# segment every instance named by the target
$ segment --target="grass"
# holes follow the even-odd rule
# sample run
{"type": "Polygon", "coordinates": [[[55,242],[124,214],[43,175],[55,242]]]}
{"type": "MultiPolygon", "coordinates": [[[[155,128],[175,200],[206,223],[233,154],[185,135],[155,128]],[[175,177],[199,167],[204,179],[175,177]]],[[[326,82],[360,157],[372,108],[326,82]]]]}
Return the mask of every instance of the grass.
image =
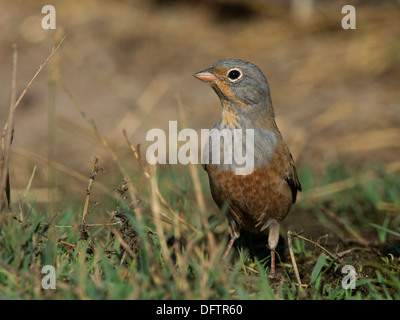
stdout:
{"type": "MultiPolygon", "coordinates": [[[[279,268],[283,278],[279,280],[268,279],[267,274],[269,259],[259,260],[242,248],[240,255],[231,257],[231,272],[225,273],[225,264],[219,260],[226,240],[226,228],[218,223],[212,223],[205,229],[198,217],[199,213],[187,177],[179,178],[172,168],[158,175],[164,177],[160,181],[180,179],[182,195],[180,199],[171,192],[164,191],[165,204],[159,204],[159,213],[165,211],[156,222],[150,194],[142,199],[140,223],[136,211],[126,193],[120,190],[120,199],[115,202],[115,210],[108,215],[100,205],[90,209],[83,203],[89,203],[82,198],[82,206],[59,207],[56,216],[51,216],[50,211],[37,208],[34,202],[21,202],[21,214],[3,212],[0,239],[0,298],[7,299],[278,299],[400,299],[399,259],[400,253],[399,229],[400,223],[397,215],[379,209],[379,201],[372,203],[367,196],[373,186],[378,187],[383,194],[390,195],[390,191],[385,189],[385,184],[390,189],[399,185],[386,184],[381,180],[357,186],[345,193],[339,193],[329,199],[329,210],[336,213],[353,231],[366,238],[371,243],[365,247],[344,230],[336,243],[332,239],[316,241],[333,255],[328,255],[315,245],[298,237],[293,239],[293,250],[302,281],[302,286],[296,285],[296,277],[286,249],[281,257],[279,268]],[[341,283],[344,276],[341,272],[343,264],[350,264],[355,267],[358,276],[355,289],[343,289],[341,283]],[[43,265],[53,265],[56,271],[56,290],[43,290],[41,282],[44,276],[41,271],[43,265]],[[214,248],[210,248],[207,234],[212,232],[216,244],[214,248]],[[369,210],[362,218],[357,212],[362,208],[369,210]],[[87,219],[82,218],[86,210],[87,219]]],[[[338,228],[337,221],[325,222],[330,218],[311,201],[303,198],[296,209],[296,214],[314,210],[314,217],[327,234],[336,234],[338,228]]],[[[91,188],[96,188],[96,180],[106,179],[106,175],[94,176],[90,172],[91,188]]],[[[393,176],[384,174],[386,181],[392,181],[393,176]]],[[[385,202],[395,201],[389,195],[385,202]]],[[[305,230],[312,235],[314,230],[305,230]]]]}
{"type": "MultiPolygon", "coordinates": [[[[12,139],[3,142],[2,189],[0,220],[0,299],[297,299],[400,299],[400,215],[398,161],[385,166],[379,164],[363,173],[355,166],[350,168],[344,160],[327,164],[323,175],[317,176],[310,165],[302,164],[297,167],[304,189],[291,214],[304,224],[304,231],[293,230],[293,262],[286,247],[277,252],[278,267],[281,277],[277,279],[268,279],[269,256],[258,256],[246,241],[241,242],[227,264],[220,261],[228,236],[226,219],[215,208],[208,190],[206,175],[199,166],[167,167],[147,166],[140,157],[140,153],[126,135],[127,148],[133,152],[127,159],[121,159],[86,114],[59,75],[52,73],[52,80],[57,80],[110,156],[118,170],[111,176],[101,170],[102,160],[95,159],[91,168],[87,168],[87,189],[82,191],[82,198],[76,197],[68,203],[52,201],[44,206],[27,197],[36,169],[32,173],[23,196],[7,208],[5,195],[7,167],[14,165],[9,161],[12,139]],[[355,289],[344,289],[341,282],[347,274],[341,271],[346,264],[353,266],[357,276],[355,289]],[[41,270],[46,265],[54,266],[56,290],[43,289],[42,282],[47,274],[41,270]],[[136,162],[136,169],[126,164],[136,162]],[[295,266],[298,270],[300,281],[295,274],[295,266]]],[[[9,120],[13,118],[13,112],[34,79],[37,73],[15,104],[11,103],[9,120]]],[[[184,124],[184,116],[181,110],[181,119],[184,124]]],[[[56,90],[52,84],[48,90],[56,90]]],[[[53,56],[54,50],[45,63],[53,56]]]]}

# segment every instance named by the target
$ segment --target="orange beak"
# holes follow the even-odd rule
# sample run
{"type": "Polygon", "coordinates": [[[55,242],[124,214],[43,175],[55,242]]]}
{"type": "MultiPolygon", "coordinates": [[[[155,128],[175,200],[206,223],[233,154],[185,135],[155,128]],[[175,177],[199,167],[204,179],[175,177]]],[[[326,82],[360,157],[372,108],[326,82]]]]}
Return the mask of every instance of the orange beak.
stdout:
{"type": "Polygon", "coordinates": [[[213,82],[217,80],[217,79],[216,75],[212,72],[212,68],[208,68],[208,69],[198,72],[192,75],[196,78],[202,81],[207,82],[213,82]]]}

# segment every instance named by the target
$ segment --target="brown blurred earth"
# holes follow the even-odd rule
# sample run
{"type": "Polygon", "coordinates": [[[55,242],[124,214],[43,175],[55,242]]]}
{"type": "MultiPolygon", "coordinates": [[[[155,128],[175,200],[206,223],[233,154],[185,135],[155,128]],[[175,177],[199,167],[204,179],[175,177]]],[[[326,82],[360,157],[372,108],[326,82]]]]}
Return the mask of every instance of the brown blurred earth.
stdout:
{"type": "MultiPolygon", "coordinates": [[[[218,59],[239,58],[251,61],[261,68],[269,81],[278,124],[298,165],[310,164],[317,172],[333,159],[342,158],[348,163],[358,163],[366,168],[377,162],[388,164],[400,157],[400,5],[394,1],[317,1],[307,10],[293,6],[290,1],[103,1],[97,0],[75,1],[51,1],[56,10],[56,30],[41,29],[42,8],[48,1],[0,0],[0,8],[0,119],[2,128],[7,119],[10,90],[12,47],[15,42],[18,46],[17,95],[21,92],[50,53],[53,46],[65,35],[65,40],[55,56],[35,80],[15,112],[15,131],[10,169],[13,189],[23,190],[26,186],[34,165],[38,165],[33,187],[46,187],[47,171],[46,162],[49,156],[61,167],[88,176],[94,157],[98,157],[110,175],[114,169],[109,155],[73,104],[60,83],[56,85],[55,126],[49,125],[49,104],[51,68],[58,69],[69,91],[90,119],[94,121],[100,133],[127,164],[133,157],[122,134],[124,127],[135,144],[141,143],[144,150],[146,132],[153,128],[168,128],[168,120],[178,120],[178,103],[183,105],[188,128],[211,128],[218,119],[221,111],[218,99],[212,90],[192,77],[193,73],[208,67],[218,59]],[[344,30],[341,26],[342,8],[346,3],[356,6],[357,30],[344,30]],[[52,143],[49,132],[54,132],[52,143]]],[[[64,192],[84,191],[87,184],[72,175],[56,170],[56,185],[64,192]]]]}

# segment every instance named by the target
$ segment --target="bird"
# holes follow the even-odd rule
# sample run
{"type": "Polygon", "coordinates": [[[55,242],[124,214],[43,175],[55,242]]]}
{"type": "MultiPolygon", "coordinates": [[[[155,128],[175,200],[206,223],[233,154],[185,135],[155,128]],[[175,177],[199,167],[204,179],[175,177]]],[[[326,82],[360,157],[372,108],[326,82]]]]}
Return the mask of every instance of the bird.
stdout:
{"type": "Polygon", "coordinates": [[[208,175],[211,194],[214,201],[220,209],[228,208],[226,213],[228,221],[230,239],[223,254],[221,259],[225,261],[236,239],[240,238],[240,231],[244,229],[251,232],[268,234],[268,244],[271,261],[269,276],[272,278],[276,276],[275,257],[275,249],[278,243],[280,224],[288,214],[296,199],[297,194],[301,189],[301,185],[292,155],[277,126],[268,83],[266,78],[260,69],[252,63],[241,59],[226,59],[215,62],[211,67],[192,75],[197,79],[210,84],[220,100],[222,107],[221,117],[211,130],[203,153],[207,158],[202,160],[202,165],[208,175]],[[218,136],[214,134],[223,131],[234,137],[235,131],[241,133],[242,141],[230,143],[233,150],[231,155],[234,159],[230,161],[224,158],[227,151],[226,147],[221,145],[216,147],[212,144],[213,137],[218,136]],[[243,162],[239,163],[232,155],[242,155],[251,142],[254,149],[249,148],[253,163],[253,169],[243,173],[239,171],[243,166],[243,162]],[[217,150],[217,156],[213,157],[217,150]]]}

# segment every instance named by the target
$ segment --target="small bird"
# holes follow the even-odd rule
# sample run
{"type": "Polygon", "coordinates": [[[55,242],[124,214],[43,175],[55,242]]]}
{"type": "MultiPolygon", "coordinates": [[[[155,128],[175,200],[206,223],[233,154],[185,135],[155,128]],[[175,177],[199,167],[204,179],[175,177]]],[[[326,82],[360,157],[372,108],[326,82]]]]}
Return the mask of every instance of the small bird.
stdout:
{"type": "MultiPolygon", "coordinates": [[[[301,191],[301,184],[297,175],[294,161],[288,147],[284,141],[275,121],[275,116],[270,95],[269,85],[263,73],[255,64],[239,59],[218,60],[209,68],[194,74],[195,78],[209,83],[218,96],[222,105],[222,112],[220,120],[212,127],[218,131],[227,130],[235,137],[234,132],[241,128],[242,143],[231,143],[233,149],[239,149],[239,155],[243,155],[247,143],[251,142],[253,147],[251,155],[254,166],[252,170],[244,174],[238,174],[238,170],[244,165],[237,160],[225,161],[226,147],[221,146],[215,149],[211,143],[211,132],[203,154],[208,154],[208,163],[201,163],[208,174],[211,193],[214,200],[221,210],[227,204],[229,208],[227,214],[231,238],[222,257],[225,261],[236,239],[239,238],[241,228],[256,233],[265,233],[269,230],[268,239],[268,245],[271,255],[270,277],[274,277],[276,273],[275,266],[275,249],[278,243],[280,222],[287,216],[292,205],[296,200],[297,191],[301,191]],[[220,158],[216,157],[216,162],[212,155],[217,150],[220,158]],[[253,134],[249,135],[246,129],[250,129],[253,134]]],[[[231,153],[235,154],[236,150],[231,153]]]]}

